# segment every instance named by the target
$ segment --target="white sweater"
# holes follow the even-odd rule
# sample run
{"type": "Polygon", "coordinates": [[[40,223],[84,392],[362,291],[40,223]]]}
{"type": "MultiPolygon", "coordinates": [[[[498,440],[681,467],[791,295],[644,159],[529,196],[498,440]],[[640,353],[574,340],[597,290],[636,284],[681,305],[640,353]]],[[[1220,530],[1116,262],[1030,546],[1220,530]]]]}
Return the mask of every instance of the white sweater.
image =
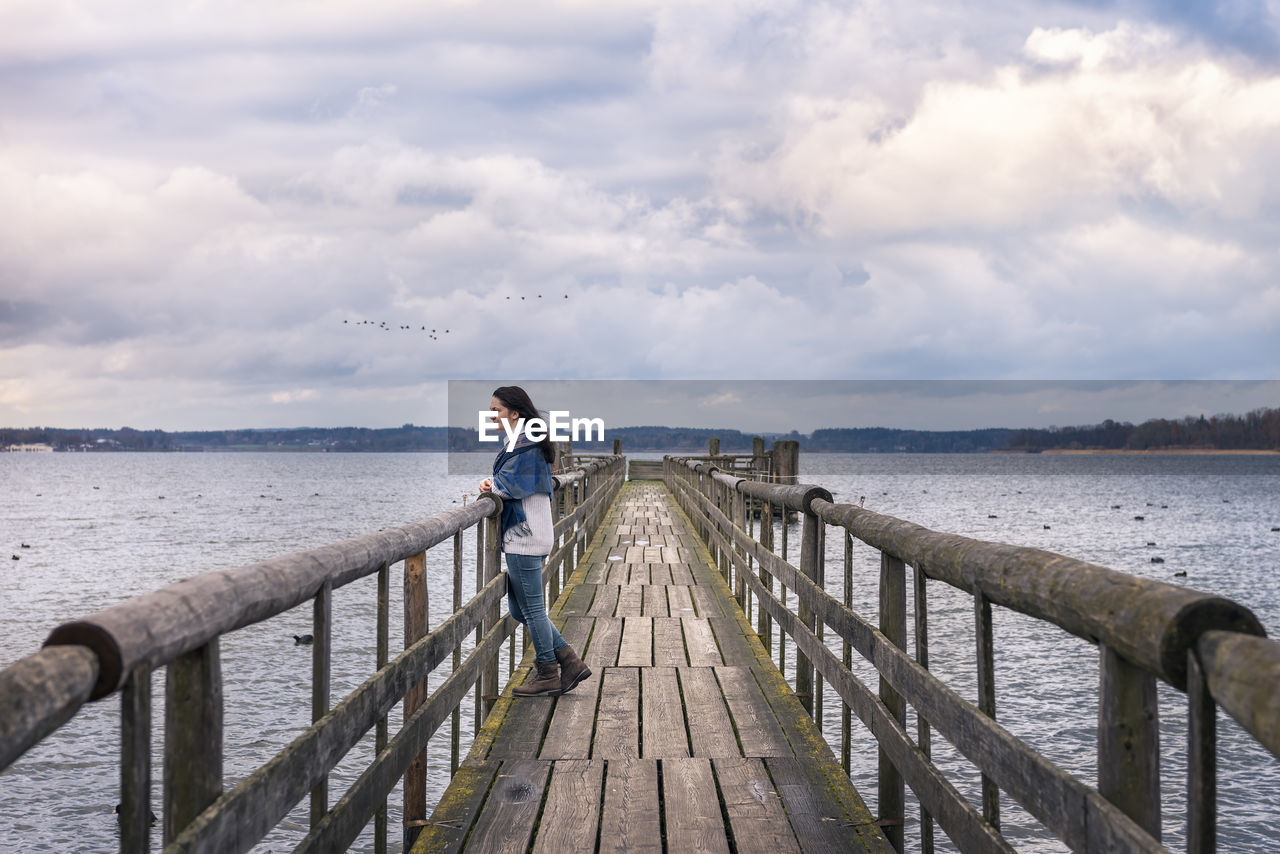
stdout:
{"type": "MultiPolygon", "coordinates": [[[[540,556],[550,555],[554,536],[549,494],[545,493],[535,493],[518,500],[527,520],[523,523],[513,526],[505,532],[501,549],[507,553],[540,556]]],[[[495,487],[494,492],[506,502],[514,501],[495,487]]]]}

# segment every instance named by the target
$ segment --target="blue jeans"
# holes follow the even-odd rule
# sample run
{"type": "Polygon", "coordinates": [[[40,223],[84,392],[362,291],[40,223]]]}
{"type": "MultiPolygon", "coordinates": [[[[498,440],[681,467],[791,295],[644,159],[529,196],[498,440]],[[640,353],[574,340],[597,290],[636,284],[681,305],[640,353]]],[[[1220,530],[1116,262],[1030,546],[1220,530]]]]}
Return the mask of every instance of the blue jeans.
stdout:
{"type": "Polygon", "coordinates": [[[538,663],[555,661],[555,651],[568,645],[546,614],[541,573],[544,556],[538,556],[506,553],[505,558],[508,571],[508,609],[513,619],[526,626],[532,639],[538,663]]]}

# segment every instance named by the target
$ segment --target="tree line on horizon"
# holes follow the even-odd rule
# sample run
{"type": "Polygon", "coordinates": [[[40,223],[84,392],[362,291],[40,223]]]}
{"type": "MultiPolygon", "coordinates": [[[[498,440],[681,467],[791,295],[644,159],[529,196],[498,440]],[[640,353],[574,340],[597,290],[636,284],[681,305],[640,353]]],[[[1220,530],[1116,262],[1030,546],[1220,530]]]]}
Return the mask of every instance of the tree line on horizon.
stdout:
{"type": "MultiPolygon", "coordinates": [[[[1179,419],[1151,419],[1138,425],[1108,419],[1097,425],[1039,428],[993,428],[951,431],[910,430],[890,428],[823,428],[808,434],[763,434],[767,442],[783,438],[799,440],[803,451],[863,453],[982,453],[1000,451],[1035,453],[1050,450],[1148,450],[1166,448],[1213,450],[1280,450],[1280,409],[1261,408],[1242,415],[1189,416],[1179,419]]],[[[44,444],[61,451],[222,451],[255,450],[334,452],[494,451],[494,445],[481,443],[474,428],[403,425],[397,428],[314,428],[175,431],[98,428],[74,429],[45,427],[0,428],[0,448],[25,444],[44,444]]],[[[586,452],[608,452],[619,438],[625,451],[683,451],[705,454],[710,438],[719,438],[722,453],[750,453],[754,434],[728,429],[641,426],[609,429],[603,442],[579,442],[574,449],[586,452]]]]}

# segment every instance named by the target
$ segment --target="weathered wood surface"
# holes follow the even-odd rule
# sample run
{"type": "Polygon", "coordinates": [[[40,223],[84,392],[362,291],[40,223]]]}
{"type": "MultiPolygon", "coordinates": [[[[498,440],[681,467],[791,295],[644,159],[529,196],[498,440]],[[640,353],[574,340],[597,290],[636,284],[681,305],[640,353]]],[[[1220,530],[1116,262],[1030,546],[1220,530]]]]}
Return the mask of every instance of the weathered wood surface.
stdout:
{"type": "Polygon", "coordinates": [[[1198,641],[1197,650],[1208,688],[1214,699],[1276,757],[1280,759],[1280,644],[1273,640],[1210,630],[1198,641]]]}
{"type": "MultiPolygon", "coordinates": [[[[638,483],[625,485],[550,616],[593,669],[593,675],[564,697],[513,699],[508,686],[481,730],[455,784],[444,795],[413,851],[514,851],[762,851],[890,851],[885,838],[798,701],[777,672],[705,551],[689,536],[688,522],[662,484],[638,483]],[[488,795],[477,790],[491,779],[488,795]]],[[[532,667],[531,649],[511,681],[523,683],[532,667]]]]}
{"type": "Polygon", "coordinates": [[[813,501],[811,506],[826,522],[842,526],[864,542],[924,571],[927,575],[974,594],[980,593],[992,602],[1050,622],[1088,641],[1105,644],[1130,662],[1152,672],[1179,689],[1185,689],[1187,652],[1201,633],[1213,629],[1263,636],[1265,630],[1252,612],[1231,600],[1172,584],[1141,578],[1044,550],[976,540],[957,535],[936,532],[916,524],[851,505],[834,505],[829,498],[813,501]]]}
{"type": "Polygon", "coordinates": [[[92,695],[95,699],[119,689],[128,673],[142,663],[156,669],[221,635],[279,614],[313,598],[327,581],[334,589],[378,571],[384,565],[398,562],[451,538],[455,531],[475,524],[493,511],[494,502],[483,496],[469,506],[443,512],[424,521],[230,570],[204,573],[116,605],[95,614],[55,628],[45,645],[82,645],[92,648],[100,660],[99,676],[92,695]]]}
{"type": "Polygon", "coordinates": [[[81,646],[49,647],[21,659],[0,672],[0,768],[5,768],[32,746],[73,716],[88,699],[98,678],[98,658],[91,649],[81,646]]]}

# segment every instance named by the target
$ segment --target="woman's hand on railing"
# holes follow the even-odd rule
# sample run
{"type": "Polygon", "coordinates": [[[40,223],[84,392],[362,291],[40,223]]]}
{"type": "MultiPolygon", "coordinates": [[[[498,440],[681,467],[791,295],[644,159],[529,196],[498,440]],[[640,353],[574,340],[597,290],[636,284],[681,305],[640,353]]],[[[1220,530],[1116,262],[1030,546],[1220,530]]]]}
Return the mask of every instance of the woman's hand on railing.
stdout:
{"type": "Polygon", "coordinates": [[[491,479],[487,478],[480,482],[478,489],[482,493],[487,493],[492,491],[493,483],[491,479]]]}

